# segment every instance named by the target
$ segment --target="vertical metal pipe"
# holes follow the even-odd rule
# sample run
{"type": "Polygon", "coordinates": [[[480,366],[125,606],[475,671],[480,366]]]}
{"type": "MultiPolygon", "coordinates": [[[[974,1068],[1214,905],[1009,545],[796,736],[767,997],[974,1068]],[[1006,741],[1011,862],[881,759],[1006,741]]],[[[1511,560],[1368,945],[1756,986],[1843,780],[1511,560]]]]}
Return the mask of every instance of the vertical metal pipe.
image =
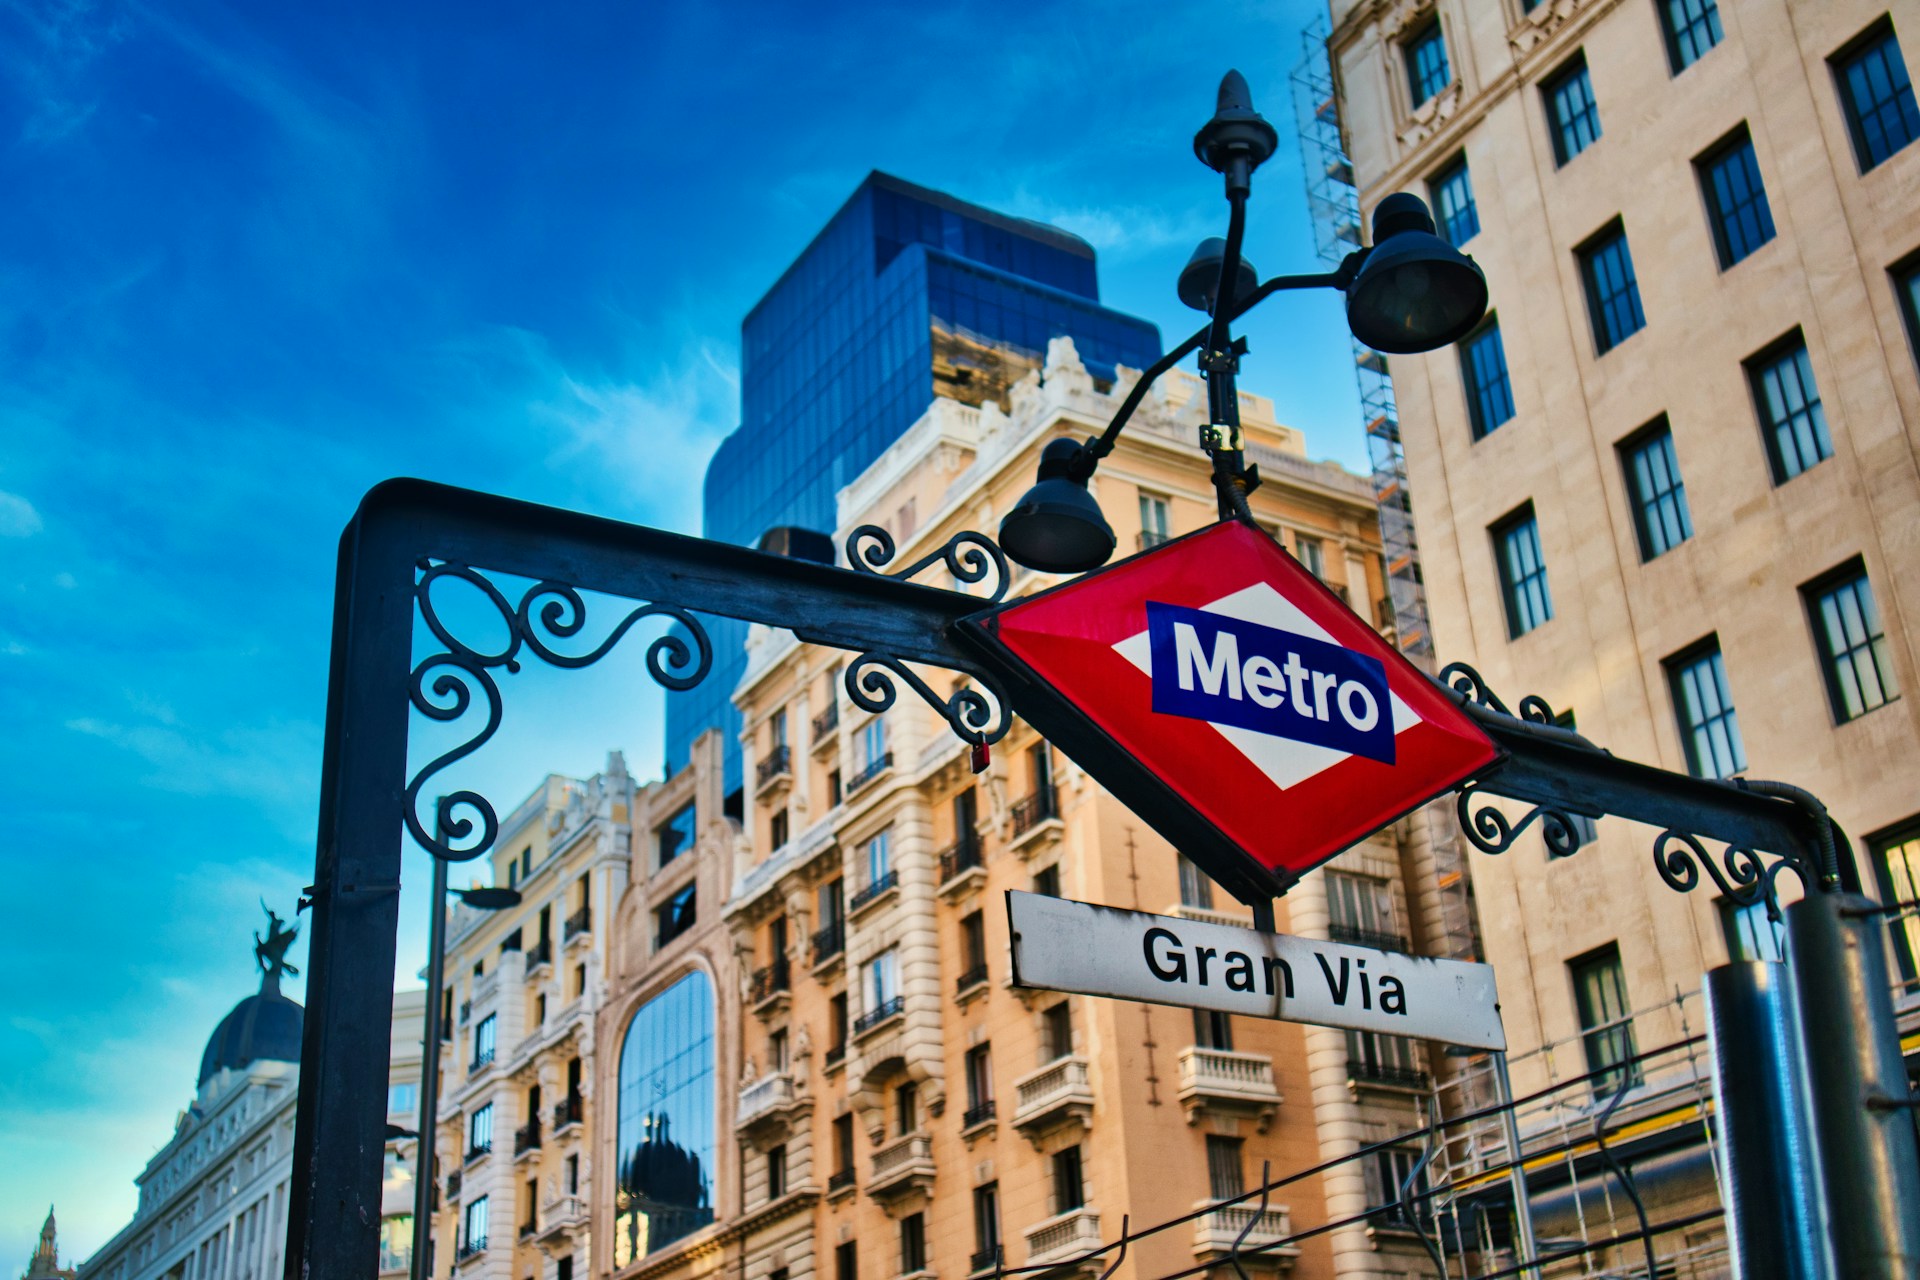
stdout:
{"type": "Polygon", "coordinates": [[[1539,1273],[1537,1266],[1538,1250],[1522,1151],[1521,1139],[1513,1104],[1514,1098],[1505,1052],[1491,1054],[1503,1108],[1501,1115],[1504,1135],[1512,1163],[1508,1174],[1514,1199],[1515,1227],[1514,1247],[1517,1261],[1526,1267],[1522,1274],[1537,1280],[1539,1273]]]}
{"type": "Polygon", "coordinates": [[[438,857],[434,859],[430,912],[429,968],[422,1077],[417,1126],[419,1135],[416,1160],[411,1280],[429,1280],[431,1274],[427,1248],[431,1239],[432,1193],[437,1181],[437,1115],[444,973],[444,936],[448,872],[446,861],[438,857]]]}
{"type": "Polygon", "coordinates": [[[1825,1223],[1838,1273],[1849,1280],[1920,1275],[1920,1161],[1908,1102],[1909,1090],[1895,1020],[1876,903],[1855,893],[1814,893],[1786,909],[1790,961],[1797,992],[1813,1129],[1813,1148],[1829,1211],[1825,1223]]]}
{"type": "Polygon", "coordinates": [[[1708,1032],[1716,1098],[1716,1154],[1721,1168],[1733,1274],[1744,1280],[1831,1280],[1835,1276],[1825,1223],[1828,1208],[1815,1166],[1797,999],[1785,965],[1750,960],[1720,967],[1706,973],[1708,1032]]]}

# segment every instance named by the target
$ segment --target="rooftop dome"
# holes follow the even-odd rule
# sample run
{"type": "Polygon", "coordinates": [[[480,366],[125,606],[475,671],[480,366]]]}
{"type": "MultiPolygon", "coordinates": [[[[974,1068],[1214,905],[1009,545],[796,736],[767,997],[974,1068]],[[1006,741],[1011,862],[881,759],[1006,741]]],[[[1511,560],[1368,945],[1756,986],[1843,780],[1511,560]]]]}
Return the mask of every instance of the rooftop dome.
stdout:
{"type": "Polygon", "coordinates": [[[203,1086],[223,1068],[241,1069],[260,1059],[298,1063],[302,1051],[303,1007],[280,993],[276,984],[263,984],[263,990],[240,1001],[215,1029],[205,1048],[196,1086],[203,1086]]]}

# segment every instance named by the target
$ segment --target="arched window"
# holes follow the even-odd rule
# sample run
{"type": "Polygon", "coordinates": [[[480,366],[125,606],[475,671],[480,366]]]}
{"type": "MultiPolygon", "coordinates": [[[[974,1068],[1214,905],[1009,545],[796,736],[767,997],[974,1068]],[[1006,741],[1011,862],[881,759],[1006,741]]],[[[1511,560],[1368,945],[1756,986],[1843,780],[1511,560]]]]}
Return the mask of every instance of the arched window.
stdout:
{"type": "Polygon", "coordinates": [[[621,1049],[618,1082],[616,1217],[613,1266],[620,1268],[712,1222],[715,1108],[713,999],[710,981],[703,972],[693,971],[640,1008],[630,1024],[621,1049]]]}

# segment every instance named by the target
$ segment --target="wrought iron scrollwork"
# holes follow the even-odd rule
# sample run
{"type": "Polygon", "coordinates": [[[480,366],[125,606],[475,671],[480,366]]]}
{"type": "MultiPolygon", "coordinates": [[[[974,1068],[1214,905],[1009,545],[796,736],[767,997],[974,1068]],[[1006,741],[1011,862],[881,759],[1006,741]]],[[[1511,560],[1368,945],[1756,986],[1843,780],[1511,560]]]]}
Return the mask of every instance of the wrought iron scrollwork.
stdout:
{"type": "Polygon", "coordinates": [[[860,655],[845,670],[842,677],[850,699],[862,709],[876,714],[890,708],[897,699],[896,679],[903,681],[944,719],[956,736],[974,747],[989,745],[1002,739],[1011,727],[1011,712],[1004,696],[989,686],[991,698],[972,686],[962,686],[949,698],[944,698],[897,657],[889,653],[871,652],[860,655]]]}
{"type": "Polygon", "coordinates": [[[1542,834],[1552,857],[1565,857],[1577,852],[1584,842],[1580,828],[1568,811],[1542,805],[1533,807],[1516,823],[1509,820],[1503,811],[1491,804],[1483,803],[1476,810],[1472,807],[1475,799],[1483,799],[1481,786],[1469,782],[1456,795],[1456,811],[1462,830],[1474,847],[1488,854],[1498,855],[1508,850],[1521,833],[1538,819],[1542,825],[1542,834]]]}
{"type": "Polygon", "coordinates": [[[1765,901],[1769,918],[1777,922],[1782,919],[1775,882],[1783,869],[1792,871],[1808,891],[1815,887],[1815,879],[1797,858],[1785,857],[1768,865],[1755,850],[1729,844],[1717,862],[1696,836],[1669,828],[1656,839],[1653,852],[1656,870],[1668,886],[1679,892],[1689,892],[1700,883],[1702,868],[1725,897],[1744,907],[1765,901]]]}
{"type": "Polygon", "coordinates": [[[899,570],[883,574],[882,570],[896,555],[896,545],[888,530],[870,524],[856,527],[848,537],[846,548],[849,564],[856,571],[907,580],[936,563],[943,563],[956,581],[970,586],[992,579],[991,591],[984,598],[987,603],[996,603],[1003,599],[1011,583],[1011,572],[1004,554],[993,540],[978,531],[961,531],[940,548],[899,570]]]}
{"type": "MultiPolygon", "coordinates": [[[[1469,702],[1509,716],[1516,715],[1491,689],[1483,677],[1475,668],[1463,662],[1452,662],[1442,668],[1438,676],[1439,681],[1469,702]]],[[[1517,719],[1537,724],[1552,725],[1556,723],[1556,716],[1550,704],[1537,695],[1529,694],[1521,697],[1517,719]]]]}
{"type": "Polygon", "coordinates": [[[473,708],[477,692],[486,704],[486,722],[474,733],[421,768],[407,785],[404,820],[411,835],[430,855],[448,861],[468,861],[482,856],[493,846],[499,831],[498,813],[485,797],[471,790],[458,790],[437,798],[431,829],[419,819],[421,791],[433,777],[486,744],[500,728],[504,703],[493,669],[519,672],[524,651],[555,667],[578,669],[592,665],[613,650],[635,625],[649,618],[665,618],[679,625],[649,643],[644,663],[653,679],[672,691],[693,688],[712,665],[713,649],[704,627],[691,613],[668,605],[642,604],[623,617],[600,643],[584,653],[566,653],[555,645],[578,636],[586,624],[587,604],[570,584],[544,580],[529,587],[514,605],[489,578],[463,563],[422,560],[413,595],[423,623],[445,649],[422,660],[412,671],[408,695],[416,711],[443,724],[462,720],[473,708]],[[504,643],[483,649],[456,636],[433,601],[433,587],[450,578],[476,589],[504,624],[504,643]]]}

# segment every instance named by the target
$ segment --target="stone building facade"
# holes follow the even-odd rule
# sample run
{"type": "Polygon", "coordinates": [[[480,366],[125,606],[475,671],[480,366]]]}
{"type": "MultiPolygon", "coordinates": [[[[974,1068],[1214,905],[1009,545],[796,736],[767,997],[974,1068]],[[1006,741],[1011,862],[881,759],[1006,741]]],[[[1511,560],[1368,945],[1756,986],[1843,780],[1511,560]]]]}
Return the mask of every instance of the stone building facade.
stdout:
{"type": "MultiPolygon", "coordinates": [[[[1920,296],[1920,120],[1906,69],[1920,31],[1920,5],[1849,0],[1820,4],[1572,0],[1334,0],[1329,44],[1347,153],[1363,213],[1392,191],[1415,190],[1434,204],[1442,231],[1487,271],[1490,318],[1456,348],[1390,362],[1439,660],[1470,661],[1507,700],[1538,693],[1590,740],[1624,756],[1699,775],[1783,779],[1816,792],[1849,835],[1869,893],[1913,900],[1920,731],[1911,602],[1920,598],[1920,485],[1915,305],[1920,296]]],[[[1475,854],[1471,866],[1487,957],[1497,966],[1519,1093],[1598,1070],[1595,1086],[1669,1118],[1673,1150],[1646,1153],[1665,1208],[1711,1203],[1712,1179],[1698,1135],[1698,1065],[1678,1060],[1615,1070],[1616,1063],[1701,1030],[1700,974],[1730,957],[1778,958],[1778,941],[1764,914],[1667,888],[1649,862],[1654,833],[1604,819],[1577,857],[1555,858],[1531,836],[1499,859],[1475,854]]],[[[1896,920],[1892,940],[1905,996],[1917,971],[1914,923],[1896,920]]],[[[1668,1246],[1711,1268],[1712,1230],[1668,1246]]]]}

